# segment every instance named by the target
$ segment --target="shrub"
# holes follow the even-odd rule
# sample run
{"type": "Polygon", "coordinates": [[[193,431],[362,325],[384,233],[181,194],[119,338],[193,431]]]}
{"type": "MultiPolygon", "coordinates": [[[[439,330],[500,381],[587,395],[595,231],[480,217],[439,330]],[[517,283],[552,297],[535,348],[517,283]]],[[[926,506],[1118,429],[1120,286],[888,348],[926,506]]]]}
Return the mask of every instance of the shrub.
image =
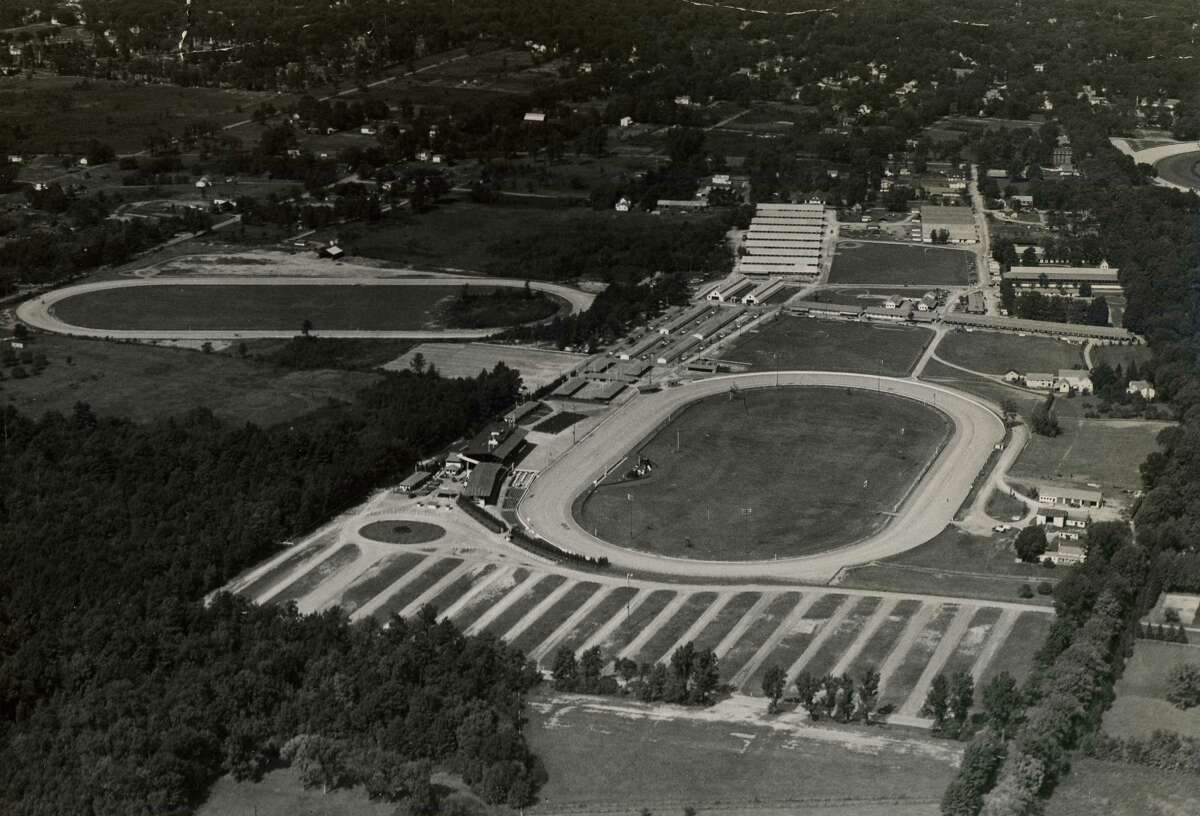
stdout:
{"type": "Polygon", "coordinates": [[[1019,596],[1026,599],[1034,597],[1034,592],[1029,584],[1022,584],[1018,591],[1019,596]]]}

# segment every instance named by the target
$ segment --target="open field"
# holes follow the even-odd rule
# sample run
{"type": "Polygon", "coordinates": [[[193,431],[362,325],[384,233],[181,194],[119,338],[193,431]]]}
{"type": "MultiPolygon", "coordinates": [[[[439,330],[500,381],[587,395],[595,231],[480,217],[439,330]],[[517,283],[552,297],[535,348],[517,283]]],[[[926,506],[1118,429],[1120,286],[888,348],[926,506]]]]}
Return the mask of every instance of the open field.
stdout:
{"type": "MultiPolygon", "coordinates": [[[[397,330],[444,328],[443,309],[459,294],[456,286],[380,286],[358,285],[332,286],[291,285],[235,286],[209,285],[165,285],[102,290],[69,297],[52,306],[55,315],[69,324],[88,328],[156,331],[183,328],[189,330],[297,330],[308,319],[316,329],[397,330]]],[[[498,290],[480,287],[481,295],[498,290]]]]}
{"type": "Polygon", "coordinates": [[[1128,370],[1130,363],[1135,362],[1140,367],[1151,359],[1152,353],[1147,345],[1128,346],[1124,345],[1106,345],[1093,348],[1092,357],[1094,364],[1106,363],[1115,368],[1117,365],[1121,365],[1124,370],[1128,370]]]}
{"type": "MultiPolygon", "coordinates": [[[[893,558],[847,569],[840,580],[840,586],[868,589],[886,589],[903,592],[926,592],[998,600],[1015,600],[1022,583],[1035,587],[1042,580],[1053,581],[1061,576],[1054,569],[1016,562],[1012,547],[1015,531],[990,537],[973,536],[951,527],[929,542],[893,558]]],[[[1037,595],[1030,603],[1051,603],[1047,596],[1037,595]]]]}
{"type": "Polygon", "coordinates": [[[975,261],[975,255],[967,251],[940,247],[882,243],[861,243],[853,241],[842,241],[837,244],[829,278],[830,283],[854,283],[888,285],[964,285],[969,282],[975,261]]]}
{"type": "Polygon", "coordinates": [[[955,331],[945,335],[937,349],[937,355],[947,362],[983,373],[1001,375],[1012,369],[1021,372],[1055,372],[1060,369],[1083,367],[1084,361],[1082,347],[1052,338],[1036,337],[1022,337],[1016,334],[993,332],[967,332],[955,331]]]}
{"type": "Polygon", "coordinates": [[[1159,178],[1172,183],[1195,189],[1200,189],[1200,151],[1179,154],[1163,159],[1155,165],[1159,178]]]}
{"type": "Polygon", "coordinates": [[[205,121],[221,126],[249,118],[251,111],[264,100],[282,108],[293,101],[290,97],[269,93],[147,84],[126,84],[94,79],[80,81],[66,77],[39,77],[32,80],[21,78],[0,78],[0,109],[5,110],[5,123],[15,126],[22,137],[14,146],[14,152],[31,153],[70,152],[71,146],[92,137],[109,145],[120,154],[144,150],[148,136],[176,135],[185,125],[205,121]]]}
{"type": "Polygon", "coordinates": [[[884,301],[892,295],[901,295],[908,298],[918,297],[923,294],[922,290],[903,287],[873,286],[869,288],[855,286],[842,288],[832,287],[822,289],[805,298],[806,301],[868,307],[882,306],[884,301]]]}
{"type": "Polygon", "coordinates": [[[427,268],[482,271],[494,262],[492,247],[499,243],[561,229],[576,213],[570,209],[509,206],[492,206],[452,199],[441,202],[436,208],[418,215],[397,214],[385,223],[374,225],[356,225],[359,235],[354,242],[356,255],[416,265],[427,268]]]}
{"type": "Polygon", "coordinates": [[[434,366],[444,377],[476,377],[481,370],[491,370],[500,361],[519,372],[526,387],[532,391],[547,385],[578,366],[587,359],[587,355],[486,343],[422,343],[382,367],[389,370],[406,370],[418,353],[422,356],[426,364],[434,366]]]}
{"type": "Polygon", "coordinates": [[[904,376],[910,373],[933,336],[932,332],[919,328],[797,317],[781,316],[761,328],[747,332],[721,355],[723,359],[746,363],[751,371],[769,371],[778,367],[802,370],[832,370],[891,376],[904,376]]]}
{"type": "Polygon", "coordinates": [[[1171,668],[1180,663],[1200,664],[1200,648],[1194,645],[1138,640],[1132,656],[1126,661],[1124,673],[1115,685],[1116,700],[1104,716],[1103,729],[1106,733],[1119,737],[1147,738],[1156,730],[1164,730],[1200,739],[1200,709],[1181,710],[1165,700],[1168,690],[1167,678],[1171,668]]]}
{"type": "Polygon", "coordinates": [[[1155,816],[1192,816],[1200,811],[1200,783],[1194,773],[1162,771],[1146,767],[1108,762],[1080,757],[1072,759],[1070,772],[1058,785],[1046,808],[1047,816],[1155,816]]]}
{"type": "Polygon", "coordinates": [[[612,706],[597,698],[534,698],[527,733],[532,749],[544,759],[550,779],[531,814],[568,812],[636,814],[643,806],[657,813],[680,813],[684,806],[693,806],[701,813],[802,813],[815,815],[911,816],[936,814],[941,792],[953,774],[953,749],[931,743],[888,739],[879,732],[832,732],[799,724],[751,725],[715,711],[664,719],[655,709],[623,701],[612,706]]]}
{"type": "Polygon", "coordinates": [[[723,560],[755,560],[811,553],[859,540],[883,527],[951,432],[950,422],[934,410],[913,401],[858,390],[850,392],[828,388],[789,388],[746,391],[735,399],[714,396],[689,405],[635,451],[655,464],[649,477],[625,482],[622,469],[587,497],[577,515],[582,526],[609,541],[667,556],[723,560]]]}
{"type": "Polygon", "coordinates": [[[143,422],[184,413],[198,406],[210,408],[220,418],[236,423],[251,422],[266,426],[294,418],[325,406],[330,399],[345,401],[380,379],[378,374],[324,369],[292,371],[227,354],[206,354],[186,349],[42,335],[29,348],[46,355],[50,364],[41,374],[21,380],[7,379],[0,385],[0,400],[34,416],[52,410],[69,414],[76,402],[87,402],[98,415],[116,415],[143,422]]]}
{"type": "Polygon", "coordinates": [[[1011,474],[1014,479],[1049,480],[1099,484],[1109,493],[1138,490],[1141,486],[1139,467],[1149,454],[1158,449],[1157,435],[1171,423],[1137,420],[1096,420],[1059,418],[1063,433],[1055,438],[1034,435],[1012,468],[1011,474]]]}

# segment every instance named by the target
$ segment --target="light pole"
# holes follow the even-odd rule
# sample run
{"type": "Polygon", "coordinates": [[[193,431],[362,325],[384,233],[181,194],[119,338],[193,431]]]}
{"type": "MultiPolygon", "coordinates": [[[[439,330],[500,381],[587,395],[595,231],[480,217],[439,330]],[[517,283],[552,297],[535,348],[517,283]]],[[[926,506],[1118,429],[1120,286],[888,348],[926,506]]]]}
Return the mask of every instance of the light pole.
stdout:
{"type": "Polygon", "coordinates": [[[634,500],[631,493],[627,493],[627,499],[629,510],[629,529],[628,542],[630,547],[632,547],[633,533],[633,504],[634,500]]]}

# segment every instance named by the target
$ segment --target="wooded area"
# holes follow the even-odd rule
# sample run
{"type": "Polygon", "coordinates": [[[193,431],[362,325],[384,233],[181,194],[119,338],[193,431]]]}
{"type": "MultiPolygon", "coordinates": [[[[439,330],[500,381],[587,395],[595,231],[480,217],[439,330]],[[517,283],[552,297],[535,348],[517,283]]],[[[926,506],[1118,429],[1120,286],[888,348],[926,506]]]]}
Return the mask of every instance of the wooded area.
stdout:
{"type": "Polygon", "coordinates": [[[428,616],[384,630],[370,624],[351,627],[339,612],[301,618],[292,608],[262,608],[222,595],[206,608],[198,599],[274,551],[281,541],[317,526],[446,444],[511,406],[520,383],[516,373],[502,366],[471,380],[451,380],[413,372],[392,374],[350,404],[329,408],[291,424],[270,428],[224,426],[205,410],[148,426],[95,415],[83,404],[70,416],[26,417],[4,409],[0,489],[0,812],[25,814],[166,812],[191,809],[223,771],[252,777],[287,755],[315,785],[370,779],[380,795],[411,800],[413,813],[432,813],[428,761],[458,771],[488,802],[526,803],[541,777],[521,738],[521,694],[537,681],[522,656],[490,638],[468,638],[428,616]]]}

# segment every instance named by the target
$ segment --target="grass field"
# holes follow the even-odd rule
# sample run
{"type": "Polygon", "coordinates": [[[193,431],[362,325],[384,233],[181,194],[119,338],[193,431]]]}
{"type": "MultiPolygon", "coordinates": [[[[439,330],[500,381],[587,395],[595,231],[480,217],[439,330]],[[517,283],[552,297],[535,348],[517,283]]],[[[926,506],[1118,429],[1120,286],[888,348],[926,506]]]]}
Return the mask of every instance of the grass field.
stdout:
{"type": "Polygon", "coordinates": [[[615,715],[565,701],[548,700],[536,701],[527,732],[533,750],[544,759],[550,778],[531,814],[576,812],[636,814],[643,806],[658,814],[678,814],[689,804],[702,813],[740,813],[757,812],[912,816],[937,812],[936,801],[955,770],[951,761],[935,758],[904,743],[893,748],[846,749],[839,745],[804,738],[804,729],[777,728],[740,722],[664,719],[635,704],[622,705],[623,714],[615,715]],[[902,802],[869,802],[874,796],[921,802],[921,809],[907,809],[902,802]],[[808,809],[819,804],[832,809],[808,809]]]}
{"type": "Polygon", "coordinates": [[[749,692],[757,694],[761,693],[761,682],[766,671],[773,665],[777,665],[786,672],[802,654],[821,626],[845,603],[853,604],[857,600],[841,594],[826,594],[816,599],[793,629],[781,639],[776,649],[751,677],[748,686],[749,692]]]}
{"type": "Polygon", "coordinates": [[[1084,362],[1082,347],[1051,338],[1035,337],[1022,337],[1016,334],[993,332],[949,332],[937,347],[937,355],[948,362],[979,372],[1000,375],[1010,370],[1021,372],[1055,372],[1060,369],[1082,367],[1084,362]]]}
{"type": "Polygon", "coordinates": [[[461,564],[461,559],[453,558],[442,558],[392,595],[374,611],[373,617],[381,623],[387,622],[395,614],[399,613],[431,587],[461,564]]]}
{"type": "MultiPolygon", "coordinates": [[[[949,527],[931,541],[893,558],[846,570],[841,584],[850,587],[948,595],[1008,601],[1017,599],[1020,586],[1027,583],[1034,587],[1041,580],[1054,580],[1062,576],[1054,570],[1037,565],[1017,563],[1012,548],[1013,532],[990,537],[973,536],[953,527],[949,527]]],[[[1037,595],[1030,603],[1050,603],[1045,596],[1037,595]]]]}
{"type": "Polygon", "coordinates": [[[652,591],[635,609],[630,604],[627,612],[617,606],[608,617],[619,616],[621,621],[609,634],[601,646],[602,651],[606,657],[613,657],[633,641],[637,636],[676,596],[675,591],[661,589],[652,591]]]}
{"type": "MultiPolygon", "coordinates": [[[[201,330],[299,330],[306,319],[317,329],[407,330],[443,328],[443,308],[457,297],[459,288],[443,286],[380,286],[358,285],[334,286],[283,285],[243,286],[202,285],[164,285],[96,291],[67,298],[51,308],[55,315],[69,324],[90,328],[159,330],[176,329],[201,330]]],[[[481,294],[499,290],[480,286],[481,294]]],[[[523,313],[516,316],[515,323],[525,318],[523,313]]]]}
{"type": "Polygon", "coordinates": [[[319,551],[333,542],[337,537],[337,531],[332,531],[292,551],[288,556],[254,580],[239,590],[236,594],[252,600],[278,582],[285,576],[319,551]]]}
{"type": "Polygon", "coordinates": [[[1162,771],[1140,766],[1105,762],[1081,757],[1072,760],[1071,771],[1057,787],[1045,810],[1046,816],[1180,816],[1193,816],[1200,811],[1200,784],[1195,773],[1162,771]]]}
{"type": "Polygon", "coordinates": [[[122,416],[140,423],[182,414],[196,407],[207,407],[224,420],[236,423],[252,422],[266,427],[323,408],[330,400],[349,401],[359,391],[379,381],[378,374],[324,369],[291,371],[256,361],[222,354],[206,354],[184,349],[40,335],[30,348],[46,355],[50,364],[41,374],[22,380],[6,379],[0,386],[0,400],[34,416],[52,410],[69,414],[76,402],[87,402],[98,415],[122,416]]]}
{"type": "MultiPolygon", "coordinates": [[[[983,398],[998,405],[1010,399],[1016,406],[1021,417],[1028,423],[1035,407],[1045,401],[1046,396],[985,377],[968,373],[948,366],[935,359],[930,359],[920,375],[922,380],[946,385],[983,398]]],[[[1082,418],[1088,410],[1098,406],[1098,399],[1090,397],[1077,397],[1069,399],[1056,399],[1054,408],[1060,419],[1082,418]]]]}
{"type": "Polygon", "coordinates": [[[1119,364],[1123,369],[1128,370],[1130,363],[1135,361],[1139,367],[1151,359],[1152,353],[1147,345],[1128,346],[1124,345],[1108,345],[1093,347],[1092,352],[1093,364],[1106,363],[1115,368],[1119,364]]]}
{"type": "Polygon", "coordinates": [[[874,632],[850,667],[850,675],[857,678],[865,668],[871,667],[877,669],[881,666],[898,642],[908,622],[922,605],[916,600],[907,599],[898,602],[889,615],[874,632]]]}
{"type": "Polygon", "coordinates": [[[1035,612],[1022,612],[1016,620],[1011,634],[999,648],[977,684],[976,689],[982,689],[996,676],[1002,672],[1008,672],[1019,684],[1032,670],[1035,663],[1035,657],[1054,621],[1054,616],[1035,612]]]}
{"type": "MultiPolygon", "coordinates": [[[[564,648],[574,651],[581,647],[608,621],[622,610],[638,591],[628,587],[616,587],[588,614],[578,624],[559,644],[559,648],[564,648]]],[[[663,592],[666,597],[670,596],[670,592],[663,592]]]]}
{"type": "Polygon", "coordinates": [[[1097,483],[1110,495],[1122,491],[1134,491],[1141,487],[1139,466],[1151,452],[1158,450],[1157,435],[1170,424],[1138,420],[1059,419],[1064,433],[1054,438],[1034,435],[1013,466],[1011,475],[1016,479],[1067,481],[1086,484],[1097,483]]]}
{"type": "Polygon", "coordinates": [[[881,695],[881,704],[891,703],[898,707],[903,704],[919,679],[944,636],[959,608],[953,604],[944,604],[934,615],[922,630],[906,655],[891,677],[881,695]]]}
{"type": "Polygon", "coordinates": [[[65,76],[29,79],[17,78],[0,80],[0,109],[5,110],[5,122],[17,128],[22,137],[13,147],[13,152],[48,153],[67,151],[78,142],[93,138],[110,145],[119,153],[144,150],[146,137],[166,133],[175,136],[188,124],[204,121],[220,126],[249,118],[250,112],[263,100],[282,108],[292,102],[291,98],[275,94],[150,84],[126,84],[93,79],[79,81],[65,76]]]}
{"type": "Polygon", "coordinates": [[[725,604],[717,614],[700,632],[696,637],[694,642],[697,649],[715,649],[751,608],[762,597],[756,592],[743,592],[735,595],[725,604]]]}
{"type": "Polygon", "coordinates": [[[862,243],[844,240],[837,245],[829,279],[830,283],[852,283],[886,285],[967,285],[974,267],[975,255],[967,251],[937,247],[882,243],[862,243]]]}
{"type": "Polygon", "coordinates": [[[761,645],[800,601],[802,596],[796,592],[784,592],[774,599],[750,626],[734,646],[721,661],[721,678],[727,681],[753,657],[761,645]]]}
{"type": "Polygon", "coordinates": [[[421,562],[423,557],[414,553],[403,553],[393,556],[389,556],[376,563],[365,573],[356,579],[343,593],[338,604],[348,616],[375,597],[421,562]]]}
{"type": "Polygon", "coordinates": [[[683,603],[642,646],[639,652],[631,657],[640,664],[670,658],[671,650],[674,645],[701,616],[716,599],[718,594],[711,592],[698,592],[687,596],[683,603]]]}
{"type": "Polygon", "coordinates": [[[270,603],[283,604],[301,599],[334,574],[355,561],[361,553],[360,548],[353,544],[345,544],[284,588],[270,599],[270,603]]]}
{"type": "Polygon", "coordinates": [[[987,501],[986,508],[987,514],[994,519],[1004,522],[1014,521],[1024,516],[1027,511],[1027,507],[1021,500],[1001,491],[993,490],[987,501]]]}
{"type": "Polygon", "coordinates": [[[523,207],[490,206],[452,199],[421,215],[400,214],[381,225],[357,226],[360,234],[354,243],[356,254],[425,267],[482,271],[495,261],[491,248],[498,243],[561,229],[575,214],[572,210],[523,207]]]}
{"type": "Polygon", "coordinates": [[[360,535],[373,540],[388,543],[406,545],[420,544],[435,541],[445,535],[445,529],[438,525],[434,524],[412,521],[397,522],[391,521],[373,522],[365,526],[359,531],[360,535]]]}
{"type": "Polygon", "coordinates": [[[910,299],[922,295],[923,291],[900,287],[874,286],[868,288],[826,288],[814,293],[803,300],[807,301],[868,307],[881,306],[886,299],[893,295],[900,295],[910,299]]]}
{"type": "Polygon", "coordinates": [[[1116,699],[1113,705],[1104,715],[1103,730],[1112,736],[1147,738],[1156,730],[1165,730],[1200,739],[1200,708],[1182,710],[1166,701],[1168,690],[1167,678],[1171,668],[1180,663],[1200,664],[1200,648],[1192,645],[1138,640],[1132,656],[1126,661],[1124,673],[1115,686],[1116,699]]]}
{"type": "Polygon", "coordinates": [[[502,613],[491,621],[483,630],[498,637],[504,637],[511,627],[517,623],[527,614],[566,580],[562,575],[549,574],[532,586],[502,613]]]}
{"type": "Polygon", "coordinates": [[[720,356],[724,359],[746,363],[753,372],[776,369],[827,370],[894,376],[908,376],[934,335],[926,329],[864,323],[781,316],[760,329],[747,332],[720,356]]]}
{"type": "Polygon", "coordinates": [[[861,390],[845,391],[826,387],[746,391],[737,402],[719,397],[694,402],[637,449],[655,464],[652,474],[643,480],[601,485],[578,509],[582,525],[611,541],[669,556],[745,560],[803,555],[856,541],[882,528],[926,465],[952,429],[945,416],[917,402],[861,390]]]}
{"type": "Polygon", "coordinates": [[[864,624],[879,607],[882,600],[876,597],[862,597],[851,600],[852,606],[838,627],[831,633],[805,666],[804,670],[816,677],[821,677],[831,673],[833,669],[845,652],[861,633],[864,624]]]}
{"type": "Polygon", "coordinates": [[[556,628],[584,603],[599,589],[599,584],[592,582],[581,582],[575,584],[542,616],[525,629],[521,634],[512,641],[511,645],[527,654],[535,648],[554,632],[556,628]]]}

